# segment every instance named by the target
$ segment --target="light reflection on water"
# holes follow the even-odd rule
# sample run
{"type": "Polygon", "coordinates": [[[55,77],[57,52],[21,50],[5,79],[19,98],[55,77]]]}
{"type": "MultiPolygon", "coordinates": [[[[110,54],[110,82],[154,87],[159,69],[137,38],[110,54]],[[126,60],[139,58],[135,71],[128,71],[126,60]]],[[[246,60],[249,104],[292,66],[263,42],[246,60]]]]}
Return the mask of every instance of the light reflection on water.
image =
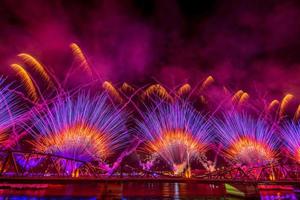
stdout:
{"type": "Polygon", "coordinates": [[[26,187],[20,190],[20,186],[13,189],[8,187],[0,189],[0,200],[33,200],[37,199],[44,200],[52,200],[56,199],[63,200],[75,199],[85,200],[108,199],[121,199],[125,200],[140,199],[199,199],[199,197],[202,199],[206,198],[213,199],[244,199],[244,195],[250,199],[261,199],[265,200],[282,199],[298,199],[294,190],[283,191],[279,191],[275,189],[271,190],[262,191],[251,185],[238,185],[226,187],[224,184],[211,184],[189,183],[153,183],[128,182],[126,183],[104,183],[92,184],[88,183],[76,184],[49,184],[45,189],[33,189],[31,184],[30,188],[26,187]]]}

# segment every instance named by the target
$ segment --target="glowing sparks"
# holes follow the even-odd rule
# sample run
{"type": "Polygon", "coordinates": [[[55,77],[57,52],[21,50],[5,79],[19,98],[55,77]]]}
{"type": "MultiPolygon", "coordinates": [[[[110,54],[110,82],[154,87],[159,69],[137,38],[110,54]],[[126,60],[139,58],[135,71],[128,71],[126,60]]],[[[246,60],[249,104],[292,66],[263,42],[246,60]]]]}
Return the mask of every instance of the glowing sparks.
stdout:
{"type": "Polygon", "coordinates": [[[281,130],[282,135],[285,142],[285,145],[289,151],[290,155],[291,158],[297,162],[300,163],[300,124],[291,121],[284,124],[281,130]]]}
{"type": "Polygon", "coordinates": [[[21,53],[17,55],[26,63],[26,64],[30,66],[42,76],[42,78],[48,82],[49,86],[53,86],[53,84],[50,77],[46,71],[43,65],[35,58],[29,54],[25,53],[21,53]]]}
{"type": "Polygon", "coordinates": [[[21,106],[23,105],[22,104],[10,90],[10,85],[4,85],[5,78],[4,80],[1,76],[0,79],[0,139],[1,149],[5,149],[9,144],[10,146],[10,139],[14,139],[15,135],[14,131],[13,134],[11,129],[16,122],[21,117],[24,112],[24,110],[21,106]],[[3,144],[5,141],[5,145],[3,144]]]}
{"type": "Polygon", "coordinates": [[[242,96],[244,92],[243,90],[239,90],[233,95],[232,100],[232,102],[235,103],[239,102],[239,101],[242,96]]]}
{"type": "Polygon", "coordinates": [[[103,82],[102,86],[105,90],[106,91],[107,91],[110,96],[114,98],[117,102],[122,103],[123,101],[122,97],[121,96],[117,90],[112,84],[113,83],[111,83],[107,81],[103,82]]]}
{"type": "Polygon", "coordinates": [[[277,154],[275,150],[278,145],[278,141],[274,134],[274,130],[267,125],[263,120],[257,119],[256,120],[244,115],[232,114],[234,115],[225,115],[223,121],[217,121],[215,125],[219,134],[219,138],[224,147],[223,153],[226,158],[235,163],[241,164],[245,164],[250,167],[263,165],[274,162],[277,154]]]}
{"type": "Polygon", "coordinates": [[[294,121],[298,121],[300,116],[300,104],[299,104],[295,112],[294,117],[294,121]]]}
{"type": "Polygon", "coordinates": [[[126,144],[125,138],[127,137],[125,122],[123,116],[119,111],[114,109],[108,104],[107,97],[103,95],[92,97],[90,95],[80,94],[77,98],[73,99],[70,97],[65,100],[61,99],[47,112],[44,114],[37,113],[36,119],[34,119],[37,132],[32,129],[32,135],[36,138],[32,143],[36,151],[58,155],[73,159],[89,162],[94,160],[104,162],[105,159],[115,153],[126,144]]]}
{"type": "Polygon", "coordinates": [[[250,97],[248,93],[243,91],[244,90],[239,90],[233,95],[232,100],[233,103],[237,103],[239,106],[246,102],[249,98],[250,97]]]}
{"type": "Polygon", "coordinates": [[[239,100],[239,103],[238,104],[240,105],[246,102],[249,98],[249,94],[245,92],[244,91],[239,100]]]}
{"type": "Polygon", "coordinates": [[[196,158],[200,155],[204,155],[208,147],[209,142],[212,141],[212,136],[210,133],[210,124],[199,114],[188,105],[181,105],[177,104],[171,105],[161,105],[157,110],[149,111],[146,115],[144,121],[139,121],[138,123],[140,136],[145,142],[145,148],[148,153],[159,156],[161,158],[173,169],[174,174],[181,174],[188,168],[190,160],[196,158]]]}
{"type": "Polygon", "coordinates": [[[133,93],[135,90],[135,88],[134,88],[130,85],[127,83],[125,81],[122,85],[121,90],[124,92],[129,92],[133,93]]]}
{"type": "Polygon", "coordinates": [[[177,92],[179,96],[181,96],[190,92],[191,90],[191,86],[187,83],[185,84],[184,84],[179,88],[177,92]]]}
{"type": "Polygon", "coordinates": [[[172,98],[165,88],[161,85],[159,84],[156,84],[149,86],[144,92],[142,95],[142,98],[149,97],[153,94],[155,94],[159,97],[163,99],[170,100],[172,100],[172,98]]]}
{"type": "Polygon", "coordinates": [[[179,131],[163,131],[161,137],[153,141],[148,144],[149,151],[154,153],[157,152],[166,160],[170,160],[169,163],[172,163],[172,167],[176,175],[178,175],[184,171],[186,166],[188,165],[189,159],[200,152],[203,152],[205,148],[204,144],[199,143],[199,141],[188,133],[179,131]],[[172,158],[167,158],[170,157],[172,158]]]}
{"type": "Polygon", "coordinates": [[[208,87],[215,81],[213,77],[212,76],[208,76],[202,84],[200,90],[201,91],[208,87]]]}
{"type": "Polygon", "coordinates": [[[271,101],[271,102],[268,107],[268,112],[272,111],[276,106],[278,110],[279,104],[280,104],[278,100],[274,99],[276,100],[271,101]]]}
{"type": "Polygon", "coordinates": [[[21,65],[17,64],[10,64],[11,67],[17,74],[21,79],[25,87],[28,92],[29,96],[34,100],[32,101],[37,101],[38,97],[37,92],[35,86],[31,77],[28,73],[21,65]]]}
{"type": "MultiPolygon", "coordinates": [[[[11,89],[9,85],[4,85],[4,79],[0,76],[0,150],[4,150],[0,155],[3,162],[14,162],[23,175],[33,169],[43,169],[45,175],[52,175],[52,165],[65,175],[77,176],[95,173],[109,177],[124,170],[134,174],[138,163],[145,173],[154,176],[171,175],[200,178],[202,168],[211,173],[202,177],[225,178],[223,168],[235,177],[240,178],[241,170],[249,174],[251,178],[259,173],[255,178],[263,177],[267,180],[279,180],[287,171],[280,165],[300,163],[300,103],[292,117],[290,110],[296,98],[291,94],[287,94],[280,100],[267,101],[258,87],[259,94],[255,95],[254,90],[249,90],[249,94],[243,90],[233,91],[223,85],[217,84],[212,76],[208,76],[194,88],[189,84],[177,85],[176,81],[170,85],[157,84],[140,86],[124,83],[120,85],[98,79],[92,73],[97,73],[80,47],[75,42],[69,45],[72,52],[73,64],[67,72],[61,85],[52,70],[28,53],[18,53],[18,58],[23,64],[11,64],[10,66],[22,83],[22,91],[11,89]],[[84,77],[73,77],[78,71],[89,74],[92,80],[86,83],[84,77]],[[105,91],[101,94],[82,93],[83,89],[88,88],[105,91]],[[14,150],[7,161],[3,152],[9,149],[14,150]],[[44,165],[48,163],[51,157],[51,166],[44,171],[44,165]],[[123,162],[126,157],[132,155],[128,163],[123,162]],[[285,157],[286,148],[292,160],[285,157]],[[207,113],[201,115],[196,108],[207,113]],[[222,111],[229,112],[222,116],[222,111]],[[43,87],[38,87],[41,81],[43,87]],[[30,110],[25,113],[27,106],[30,110]],[[46,89],[42,93],[40,88],[46,89]],[[149,102],[154,105],[149,107],[149,102]]],[[[141,79],[136,79],[131,83],[136,84],[141,79]]],[[[2,167],[4,172],[7,167],[2,167]]]]}
{"type": "Polygon", "coordinates": [[[272,150],[270,150],[268,146],[251,138],[241,138],[235,142],[228,150],[228,154],[231,155],[236,155],[236,159],[237,159],[244,162],[245,163],[250,164],[248,163],[253,163],[257,164],[262,163],[271,158],[274,156],[272,150]]]}
{"type": "Polygon", "coordinates": [[[105,134],[102,134],[101,131],[95,128],[91,127],[90,128],[88,124],[82,123],[73,124],[75,125],[71,125],[61,130],[57,133],[55,133],[49,137],[41,137],[38,141],[34,143],[34,147],[41,152],[63,152],[63,154],[69,156],[73,155],[77,158],[79,156],[86,159],[104,159],[112,153],[108,145],[109,145],[108,139],[105,134]],[[66,147],[69,147],[74,145],[76,148],[63,149],[66,147]],[[93,155],[89,154],[93,152],[93,155]],[[85,150],[88,149],[88,151],[85,150]]]}
{"type": "Polygon", "coordinates": [[[280,106],[279,116],[282,117],[284,116],[282,115],[284,115],[288,105],[290,102],[294,97],[292,94],[287,94],[282,100],[280,106]]]}
{"type": "Polygon", "coordinates": [[[70,46],[70,47],[75,58],[79,64],[81,68],[82,67],[89,75],[92,75],[92,71],[83,52],[79,46],[75,43],[71,43],[70,46]]]}

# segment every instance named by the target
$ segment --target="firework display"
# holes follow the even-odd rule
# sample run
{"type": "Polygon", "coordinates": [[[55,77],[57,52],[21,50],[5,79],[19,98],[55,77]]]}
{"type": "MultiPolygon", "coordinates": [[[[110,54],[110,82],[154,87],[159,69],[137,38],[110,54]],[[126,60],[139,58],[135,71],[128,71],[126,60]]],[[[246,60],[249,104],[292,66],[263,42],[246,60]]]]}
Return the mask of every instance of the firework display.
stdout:
{"type": "Polygon", "coordinates": [[[174,172],[174,174],[180,174],[190,165],[190,161],[201,154],[205,154],[209,144],[213,139],[209,122],[202,117],[199,113],[188,105],[174,104],[162,104],[145,114],[143,121],[138,122],[138,131],[140,136],[145,142],[145,150],[149,152],[155,158],[158,156],[165,160],[174,172]]]}
{"type": "Polygon", "coordinates": [[[114,108],[109,104],[106,95],[102,94],[93,97],[88,94],[83,93],[75,97],[68,97],[65,99],[58,99],[51,108],[50,108],[44,113],[37,112],[37,114],[34,118],[34,128],[31,129],[31,133],[35,139],[31,142],[34,149],[39,152],[48,153],[86,162],[95,161],[104,162],[110,156],[114,154],[126,144],[127,131],[125,125],[125,119],[121,111],[114,108]]]}
{"type": "Polygon", "coordinates": [[[11,142],[16,137],[18,133],[15,126],[18,121],[22,116],[24,112],[24,107],[21,106],[23,105],[19,101],[17,97],[10,88],[11,86],[10,84],[6,85],[5,83],[5,79],[1,77],[0,80],[0,141],[1,149],[5,149],[9,147],[11,142]]]}
{"type": "Polygon", "coordinates": [[[276,150],[278,145],[278,141],[275,134],[273,129],[261,119],[252,119],[251,117],[241,114],[242,115],[234,114],[224,115],[224,120],[222,121],[218,120],[216,123],[216,128],[218,133],[219,139],[223,146],[224,150],[224,156],[235,163],[242,165],[244,164],[252,167],[257,166],[268,164],[274,162],[276,159],[276,150]]]}
{"type": "Polygon", "coordinates": [[[0,0],[0,153],[0,199],[205,199],[296,199],[300,199],[300,47],[298,40],[300,35],[300,0],[277,1],[273,0],[263,1],[157,0],[83,0],[79,1],[39,0],[0,0]]]}
{"type": "MultiPolygon", "coordinates": [[[[17,55],[19,62],[9,65],[18,78],[14,89],[4,78],[0,79],[0,94],[1,98],[0,117],[0,142],[2,150],[8,150],[17,151],[13,161],[26,170],[36,170],[44,166],[53,165],[58,172],[68,175],[81,176],[85,174],[86,169],[109,176],[132,164],[137,163],[139,169],[148,173],[160,172],[174,176],[181,176],[190,177],[195,175],[194,171],[215,172],[226,166],[237,167],[244,171],[266,166],[274,166],[281,162],[300,163],[299,136],[299,103],[295,108],[296,96],[290,93],[283,96],[281,101],[274,99],[270,101],[265,99],[258,101],[253,93],[243,90],[230,90],[224,85],[220,85],[214,77],[206,76],[198,84],[194,85],[186,82],[172,88],[159,82],[147,84],[140,88],[130,83],[115,83],[109,80],[103,80],[95,71],[80,47],[74,43],[70,43],[71,52],[74,57],[74,66],[68,70],[63,81],[59,81],[53,70],[48,68],[35,57],[27,53],[21,53],[17,55]],[[79,84],[70,90],[67,84],[76,71],[83,72],[82,75],[90,78],[90,83],[79,84]],[[284,155],[287,148],[289,156],[284,155]],[[54,160],[48,156],[57,156],[54,160]]],[[[6,160],[9,156],[2,152],[2,161],[6,160]]],[[[255,176],[259,176],[260,172],[255,172],[255,176]]],[[[273,178],[272,172],[267,176],[273,178]]]]}
{"type": "Polygon", "coordinates": [[[298,123],[292,122],[288,122],[284,124],[281,131],[287,148],[289,152],[290,157],[294,160],[299,163],[300,161],[300,124],[298,123]]]}

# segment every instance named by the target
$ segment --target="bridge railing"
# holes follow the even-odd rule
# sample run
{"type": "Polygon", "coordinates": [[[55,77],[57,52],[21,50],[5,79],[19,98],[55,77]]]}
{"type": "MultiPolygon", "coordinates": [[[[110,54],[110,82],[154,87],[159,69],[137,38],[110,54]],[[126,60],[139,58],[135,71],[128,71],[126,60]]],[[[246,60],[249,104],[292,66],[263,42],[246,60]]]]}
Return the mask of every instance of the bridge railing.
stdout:
{"type": "MultiPolygon", "coordinates": [[[[171,178],[178,178],[166,172],[147,171],[137,167],[133,167],[127,164],[121,165],[114,174],[107,176],[107,172],[102,169],[95,163],[91,163],[56,155],[36,152],[27,152],[12,150],[0,150],[0,177],[79,177],[108,178],[112,176],[121,178],[124,177],[148,177],[156,178],[160,177],[171,178]]],[[[200,180],[241,181],[293,181],[300,182],[300,165],[295,163],[291,164],[287,163],[277,163],[268,165],[250,168],[229,166],[217,170],[213,172],[207,172],[200,174],[192,174],[191,178],[200,180]]]]}
{"type": "Polygon", "coordinates": [[[97,173],[94,166],[90,163],[79,160],[64,157],[50,154],[35,152],[26,152],[11,150],[0,150],[0,176],[74,176],[72,177],[81,176],[96,176],[101,174],[99,168],[97,173]]]}

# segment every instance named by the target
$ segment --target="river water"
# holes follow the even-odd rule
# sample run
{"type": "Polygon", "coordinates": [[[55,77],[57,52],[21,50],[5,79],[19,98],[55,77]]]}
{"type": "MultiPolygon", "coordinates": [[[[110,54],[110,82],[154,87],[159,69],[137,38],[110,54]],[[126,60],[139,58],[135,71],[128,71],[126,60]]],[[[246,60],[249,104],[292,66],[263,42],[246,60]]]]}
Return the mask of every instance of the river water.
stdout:
{"type": "Polygon", "coordinates": [[[102,183],[60,184],[13,184],[15,185],[8,184],[0,185],[0,199],[23,200],[32,200],[39,199],[48,200],[60,199],[58,200],[79,199],[85,200],[108,199],[122,199],[126,200],[139,199],[246,199],[263,199],[267,200],[276,199],[296,199],[300,198],[300,190],[292,186],[262,186],[258,187],[250,185],[212,184],[188,183],[154,183],[147,183],[127,182],[125,183],[102,183]]]}

